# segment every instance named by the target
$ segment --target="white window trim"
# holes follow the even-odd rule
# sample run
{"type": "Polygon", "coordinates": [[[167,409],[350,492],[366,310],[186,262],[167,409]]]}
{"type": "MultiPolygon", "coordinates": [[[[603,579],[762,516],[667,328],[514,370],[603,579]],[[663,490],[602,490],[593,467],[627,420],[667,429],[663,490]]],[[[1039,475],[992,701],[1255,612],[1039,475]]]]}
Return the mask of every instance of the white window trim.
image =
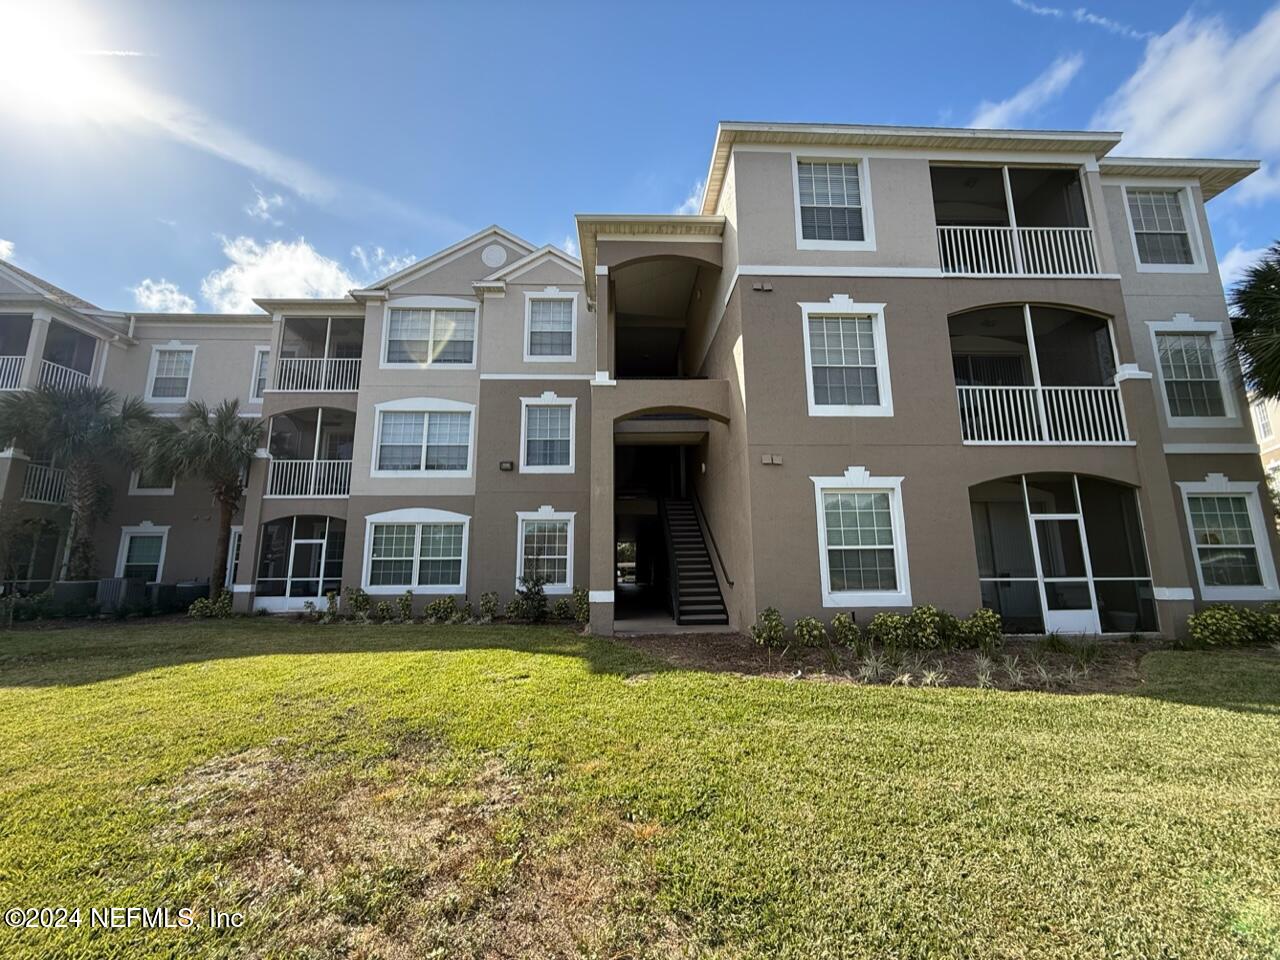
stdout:
{"type": "Polygon", "coordinates": [[[176,484],[176,477],[167,488],[139,488],[138,484],[140,478],[141,468],[131,470],[128,492],[129,496],[170,496],[174,495],[176,484]]]}
{"type": "Polygon", "coordinates": [[[1203,481],[1177,483],[1182,496],[1188,540],[1201,596],[1205,601],[1234,601],[1271,600],[1280,598],[1280,592],[1267,529],[1259,495],[1259,483],[1255,481],[1229,481],[1223,473],[1209,473],[1203,481]],[[1262,586],[1233,587],[1205,586],[1188,498],[1198,495],[1225,495],[1244,496],[1247,504],[1258,562],[1263,582],[1262,586]]]}
{"type": "Polygon", "coordinates": [[[191,387],[194,376],[198,344],[184,343],[176,340],[172,340],[167,343],[161,344],[152,344],[146,386],[145,400],[150,403],[163,404],[182,404],[187,402],[191,393],[191,387]],[[186,393],[181,397],[154,397],[153,392],[160,352],[170,352],[173,351],[185,351],[191,353],[191,366],[187,381],[186,393]]]}
{"type": "Polygon", "coordinates": [[[515,589],[521,589],[521,580],[523,576],[525,527],[525,520],[567,520],[567,573],[568,583],[564,585],[545,585],[544,590],[547,595],[567,595],[572,593],[575,578],[574,557],[574,512],[555,511],[550,505],[543,505],[536,511],[517,511],[516,573],[515,580],[515,589]]]}
{"type": "Polygon", "coordinates": [[[124,569],[126,561],[128,544],[131,537],[137,535],[153,536],[158,535],[162,538],[161,550],[157,566],[156,580],[148,582],[156,583],[163,582],[164,566],[167,550],[167,540],[170,526],[156,526],[149,521],[145,521],[138,525],[121,527],[121,533],[115,570],[115,577],[119,578],[124,576],[124,569]]]}
{"type": "Polygon", "coordinates": [[[375,419],[370,466],[370,477],[386,479],[409,478],[445,479],[450,478],[470,478],[474,471],[477,420],[476,405],[464,402],[441,398],[415,397],[383,402],[375,405],[375,419]],[[465,470],[381,470],[377,468],[383,414],[387,412],[431,413],[436,412],[470,412],[467,466],[465,470]]]}
{"type": "Polygon", "coordinates": [[[893,417],[893,408],[884,314],[885,303],[856,303],[846,294],[834,294],[827,303],[797,302],[802,311],[803,357],[808,408],[811,417],[893,417]],[[809,326],[811,315],[846,318],[870,318],[872,322],[880,403],[875,405],[818,405],[815,400],[809,326]]]}
{"type": "Polygon", "coordinates": [[[577,360],[578,292],[562,292],[558,287],[550,286],[540,291],[525,291],[525,314],[523,344],[523,358],[525,362],[536,363],[571,363],[577,360]],[[571,345],[569,355],[532,355],[529,351],[531,332],[531,317],[532,303],[536,300],[570,300],[572,304],[571,313],[571,345]]]}
{"type": "Polygon", "coordinates": [[[1170,428],[1239,427],[1241,423],[1234,390],[1229,375],[1231,356],[1227,346],[1223,323],[1197,320],[1187,314],[1180,313],[1165,321],[1147,321],[1153,356],[1154,369],[1166,422],[1170,428]],[[1171,411],[1160,358],[1158,335],[1181,334],[1209,335],[1224,403],[1224,417],[1175,417],[1171,411]]]}
{"type": "Polygon", "coordinates": [[[519,472],[530,474],[574,474],[576,469],[576,398],[560,398],[554,392],[548,391],[537,397],[520,397],[521,418],[519,472]],[[530,406],[566,406],[570,409],[569,463],[565,465],[528,465],[527,460],[527,441],[528,411],[530,406]]]}
{"type": "Polygon", "coordinates": [[[249,387],[247,396],[249,405],[261,405],[265,396],[265,392],[270,391],[271,370],[269,361],[267,370],[263,396],[254,397],[254,390],[256,385],[257,373],[261,355],[265,353],[269,357],[271,350],[270,345],[255,345],[249,387]]]}
{"type": "MultiPolygon", "coordinates": [[[[415,594],[428,595],[465,595],[467,591],[467,579],[469,559],[469,532],[470,516],[454,512],[430,508],[406,508],[366,515],[361,583],[364,590],[371,595],[402,595],[407,589],[415,594]],[[403,524],[418,525],[430,523],[462,523],[463,529],[460,581],[458,585],[441,584],[437,585],[370,585],[374,524],[403,524]]],[[[416,582],[420,558],[418,554],[419,542],[415,539],[414,576],[416,582]]]]}
{"type": "Polygon", "coordinates": [[[243,525],[231,525],[230,530],[226,568],[224,574],[224,588],[231,589],[235,586],[232,576],[235,561],[235,543],[238,536],[243,549],[243,525]]]}
{"type": "Polygon", "coordinates": [[[1140,273],[1207,273],[1207,265],[1197,212],[1192,201],[1192,187],[1198,182],[1190,180],[1137,180],[1121,182],[1123,203],[1131,249],[1136,271],[1140,273]],[[1146,264],[1141,261],[1136,242],[1136,236],[1128,199],[1129,189],[1176,190],[1188,234],[1193,260],[1192,264],[1146,264]]]}
{"type": "Polygon", "coordinates": [[[912,603],[901,487],[904,477],[872,477],[865,467],[850,466],[841,477],[809,477],[814,484],[819,568],[823,603],[823,607],[910,607],[912,603]],[[832,591],[827,552],[828,548],[823,499],[825,493],[854,490],[861,492],[886,492],[890,494],[890,507],[894,540],[893,546],[898,587],[897,591],[832,591]]]}
{"type": "Polygon", "coordinates": [[[393,370],[417,370],[428,369],[451,370],[476,370],[480,345],[481,305],[480,300],[443,296],[423,296],[398,297],[384,304],[379,359],[379,368],[393,370]],[[430,309],[471,310],[475,317],[471,363],[442,363],[431,361],[424,363],[402,362],[391,362],[386,359],[389,343],[390,314],[393,309],[430,309]]]}
{"type": "Polygon", "coordinates": [[[790,150],[791,172],[796,245],[796,250],[857,251],[875,251],[876,247],[871,185],[868,158],[864,155],[844,155],[833,153],[818,155],[790,150]],[[803,237],[798,175],[798,162],[839,163],[856,163],[858,167],[859,186],[862,203],[864,240],[854,241],[807,239],[803,237]]]}

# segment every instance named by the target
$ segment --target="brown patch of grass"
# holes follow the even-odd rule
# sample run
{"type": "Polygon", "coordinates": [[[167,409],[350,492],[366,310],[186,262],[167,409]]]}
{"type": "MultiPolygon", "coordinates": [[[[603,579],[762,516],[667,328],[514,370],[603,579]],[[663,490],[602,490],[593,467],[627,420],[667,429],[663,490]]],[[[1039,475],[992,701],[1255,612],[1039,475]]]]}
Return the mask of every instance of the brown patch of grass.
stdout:
{"type": "Polygon", "coordinates": [[[533,781],[495,755],[458,758],[434,744],[407,741],[392,756],[361,764],[289,759],[266,747],[214,759],[190,771],[169,794],[182,822],[171,841],[203,841],[217,867],[220,893],[248,915],[244,951],[251,956],[375,958],[483,958],[636,957],[680,953],[686,941],[674,925],[654,916],[651,873],[642,846],[660,832],[655,824],[629,825],[608,812],[573,807],[541,781],[533,781]]]}

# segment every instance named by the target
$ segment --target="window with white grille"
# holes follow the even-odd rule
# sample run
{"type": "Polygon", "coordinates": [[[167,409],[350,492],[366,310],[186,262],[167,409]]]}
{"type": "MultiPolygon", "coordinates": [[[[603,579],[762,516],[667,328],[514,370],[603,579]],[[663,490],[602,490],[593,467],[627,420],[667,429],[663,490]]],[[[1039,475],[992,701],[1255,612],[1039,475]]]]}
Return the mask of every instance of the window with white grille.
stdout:
{"type": "Polygon", "coordinates": [[[566,399],[556,398],[552,392],[538,398],[522,398],[523,415],[521,460],[520,465],[521,472],[536,473],[571,473],[574,468],[574,435],[576,403],[572,398],[566,399]]]}
{"type": "Polygon", "coordinates": [[[1157,333],[1156,338],[1161,375],[1171,418],[1219,418],[1227,415],[1222,384],[1214,348],[1213,337],[1207,333],[1157,333]]]}
{"type": "Polygon", "coordinates": [[[884,304],[855,304],[847,297],[838,294],[826,303],[801,303],[809,412],[811,416],[890,416],[892,412],[887,349],[885,341],[884,304]]]}
{"type": "Polygon", "coordinates": [[[901,498],[902,477],[873,477],[863,468],[851,467],[843,476],[811,478],[815,486],[820,574],[824,606],[910,606],[911,601],[901,498]]]}
{"type": "Polygon", "coordinates": [[[379,412],[378,437],[375,464],[375,472],[438,472],[462,474],[468,472],[470,467],[471,413],[439,410],[387,410],[379,412]]]}
{"type": "Polygon", "coordinates": [[[1263,586],[1263,581],[1248,500],[1245,495],[1195,495],[1187,497],[1187,506],[1202,583],[1207,587],[1236,587],[1263,586]]]}
{"type": "Polygon", "coordinates": [[[1194,251],[1184,212],[1181,189],[1143,189],[1127,188],[1127,201],[1139,263],[1151,265],[1190,265],[1195,263],[1194,251]]]}
{"type": "Polygon", "coordinates": [[[147,399],[158,400],[182,401],[188,398],[195,351],[193,348],[157,348],[153,354],[152,367],[152,375],[147,399]]]}
{"type": "Polygon", "coordinates": [[[476,323],[476,311],[467,309],[407,308],[393,308],[388,311],[385,356],[385,363],[422,366],[441,364],[468,365],[474,363],[474,347],[476,323]]]}
{"type": "Polygon", "coordinates": [[[268,372],[270,360],[270,351],[266,348],[257,348],[255,352],[254,369],[254,375],[250,395],[252,400],[259,400],[263,399],[267,384],[268,372]]]}
{"type": "Polygon", "coordinates": [[[817,161],[799,160],[797,166],[801,237],[806,240],[850,241],[860,242],[865,240],[863,201],[859,165],[857,161],[817,161]]]}
{"type": "Polygon", "coordinates": [[[1252,408],[1258,440],[1267,440],[1272,437],[1273,432],[1266,401],[1261,400],[1253,403],[1252,408]]]}
{"type": "Polygon", "coordinates": [[[575,356],[575,298],[536,295],[528,298],[526,357],[531,360],[570,359],[575,356]]]}
{"type": "Polygon", "coordinates": [[[117,564],[116,576],[142,579],[149,583],[159,581],[163,565],[168,528],[160,528],[144,525],[137,528],[123,528],[117,564]]]}
{"type": "Polygon", "coordinates": [[[369,585],[375,587],[459,587],[462,583],[466,526],[460,522],[445,523],[375,523],[370,528],[369,585]]]}
{"type": "Polygon", "coordinates": [[[517,550],[517,587],[527,578],[540,578],[547,593],[568,593],[572,590],[573,513],[559,513],[545,509],[538,512],[518,513],[519,535],[517,550]]]}

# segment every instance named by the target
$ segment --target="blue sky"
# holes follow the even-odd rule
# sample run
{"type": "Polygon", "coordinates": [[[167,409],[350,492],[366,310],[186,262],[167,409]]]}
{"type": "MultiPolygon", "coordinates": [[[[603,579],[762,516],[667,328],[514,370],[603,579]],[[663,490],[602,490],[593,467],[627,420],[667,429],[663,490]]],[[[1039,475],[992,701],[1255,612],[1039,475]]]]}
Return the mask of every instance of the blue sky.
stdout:
{"type": "Polygon", "coordinates": [[[1200,1],[1189,6],[1097,0],[995,0],[938,4],[483,3],[102,3],[0,0],[0,34],[10,38],[0,112],[0,255],[109,309],[247,310],[252,295],[338,295],[495,221],[537,243],[568,243],[575,211],[668,212],[684,208],[704,173],[718,119],[1126,129],[1129,134],[1117,153],[1259,157],[1271,168],[1209,205],[1218,252],[1233,273],[1280,235],[1280,4],[1200,1]]]}

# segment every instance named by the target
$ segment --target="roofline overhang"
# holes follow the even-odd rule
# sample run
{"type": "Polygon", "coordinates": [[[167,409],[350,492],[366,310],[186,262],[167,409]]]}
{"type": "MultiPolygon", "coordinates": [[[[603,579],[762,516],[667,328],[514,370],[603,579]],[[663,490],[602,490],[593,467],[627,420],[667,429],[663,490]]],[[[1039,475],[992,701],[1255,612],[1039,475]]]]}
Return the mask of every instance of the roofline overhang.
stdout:
{"type": "Polygon", "coordinates": [[[613,240],[658,240],[674,237],[700,237],[709,242],[721,242],[727,218],[719,215],[645,214],[606,214],[584,213],[575,215],[578,234],[580,256],[588,301],[594,305],[596,297],[597,242],[601,234],[613,240]]]}
{"type": "Polygon", "coordinates": [[[1108,156],[1099,160],[1099,171],[1103,176],[1156,177],[1195,179],[1200,183],[1203,199],[1207,201],[1233,186],[1261,168],[1261,161],[1249,159],[1165,158],[1118,156],[1108,156]]]}
{"type": "Polygon", "coordinates": [[[339,299],[271,298],[254,298],[253,302],[269,314],[292,308],[334,308],[349,309],[357,305],[357,301],[350,297],[339,299]]]}

